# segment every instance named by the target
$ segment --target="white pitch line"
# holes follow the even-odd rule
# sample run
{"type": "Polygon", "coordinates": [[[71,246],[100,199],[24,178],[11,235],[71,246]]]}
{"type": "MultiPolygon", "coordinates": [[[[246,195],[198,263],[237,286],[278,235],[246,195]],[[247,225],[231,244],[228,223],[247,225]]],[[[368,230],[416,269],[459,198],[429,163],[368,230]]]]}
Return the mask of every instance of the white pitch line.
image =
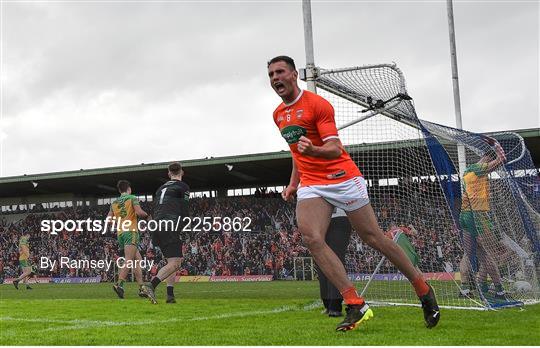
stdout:
{"type": "Polygon", "coordinates": [[[0,321],[17,321],[30,322],[47,323],[70,324],[79,324],[83,323],[94,324],[101,324],[106,325],[113,324],[116,322],[112,321],[86,320],[77,319],[69,320],[52,319],[46,318],[24,318],[4,317],[0,317],[0,321]]]}
{"type": "Polygon", "coordinates": [[[273,314],[285,312],[298,310],[298,307],[284,306],[283,307],[279,307],[271,310],[261,311],[242,312],[236,313],[226,313],[219,315],[207,317],[196,317],[187,320],[190,321],[213,320],[216,319],[224,319],[236,317],[241,317],[258,315],[273,314]]]}
{"type": "Polygon", "coordinates": [[[279,307],[269,310],[254,311],[231,313],[225,313],[213,316],[186,318],[172,318],[164,320],[149,320],[132,322],[112,321],[86,320],[59,320],[43,318],[24,318],[0,317],[0,321],[19,321],[28,322],[51,323],[67,324],[72,326],[62,327],[53,327],[40,330],[34,330],[33,333],[40,332],[65,331],[70,330],[77,330],[101,327],[135,326],[163,324],[190,321],[202,321],[223,319],[244,317],[260,315],[273,314],[296,311],[308,311],[320,306],[321,301],[315,301],[302,307],[294,306],[285,306],[279,307]]]}
{"type": "Polygon", "coordinates": [[[41,318],[37,319],[33,318],[32,319],[28,318],[24,318],[4,317],[0,317],[0,321],[22,321],[26,322],[53,323],[64,323],[68,324],[72,322],[74,321],[72,320],[65,320],[45,319],[41,318]]]}

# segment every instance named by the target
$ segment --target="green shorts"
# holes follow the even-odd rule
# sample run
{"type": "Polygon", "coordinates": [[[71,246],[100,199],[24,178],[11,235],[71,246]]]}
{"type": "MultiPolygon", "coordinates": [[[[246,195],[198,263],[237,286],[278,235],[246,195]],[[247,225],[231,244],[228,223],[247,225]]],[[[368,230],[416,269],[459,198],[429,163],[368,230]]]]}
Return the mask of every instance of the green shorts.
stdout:
{"type": "Polygon", "coordinates": [[[129,231],[127,232],[123,232],[119,235],[117,239],[119,244],[119,247],[122,251],[126,245],[132,245],[136,246],[138,245],[140,240],[140,236],[139,232],[133,231],[129,231]]]}
{"type": "Polygon", "coordinates": [[[23,268],[31,267],[31,264],[29,260],[19,260],[19,265],[22,269],[23,268]]]}
{"type": "Polygon", "coordinates": [[[463,229],[474,237],[476,237],[483,234],[486,230],[490,231],[493,229],[493,225],[489,216],[489,212],[485,211],[462,211],[460,215],[460,224],[463,229]]]}

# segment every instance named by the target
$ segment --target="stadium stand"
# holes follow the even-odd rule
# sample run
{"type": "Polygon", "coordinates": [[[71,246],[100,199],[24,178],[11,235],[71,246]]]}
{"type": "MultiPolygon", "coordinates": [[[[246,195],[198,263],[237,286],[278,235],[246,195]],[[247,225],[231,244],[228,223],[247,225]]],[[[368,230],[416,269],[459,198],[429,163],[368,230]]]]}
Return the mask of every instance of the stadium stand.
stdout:
{"type": "MultiPolygon", "coordinates": [[[[283,152],[183,161],[186,172],[185,179],[196,193],[190,204],[190,216],[195,217],[213,216],[248,217],[252,220],[249,232],[230,232],[215,228],[208,232],[186,233],[183,238],[181,275],[271,275],[276,279],[292,279],[294,257],[309,256],[295,225],[294,205],[283,202],[275,188],[287,182],[290,171],[290,154],[283,152]]],[[[115,235],[101,236],[94,232],[62,232],[55,236],[40,232],[41,219],[79,220],[92,219],[104,219],[108,212],[110,200],[115,196],[114,187],[117,179],[127,179],[131,181],[145,211],[152,213],[153,205],[149,198],[165,178],[167,163],[47,174],[0,178],[0,205],[2,209],[0,219],[0,278],[10,278],[18,272],[18,238],[24,232],[30,232],[33,262],[37,266],[39,254],[55,258],[62,256],[81,259],[115,259],[119,257],[115,235]]],[[[432,265],[437,258],[433,252],[436,246],[442,247],[447,255],[452,255],[450,262],[453,269],[458,269],[462,253],[457,247],[459,235],[451,226],[435,226],[429,223],[437,219],[411,220],[408,206],[399,201],[400,194],[393,195],[385,186],[386,195],[372,195],[379,198],[372,202],[382,228],[387,229],[393,224],[405,226],[412,225],[419,233],[409,237],[420,257],[420,269],[424,263],[432,265]],[[388,210],[398,211],[402,221],[391,221],[386,214],[388,210]]],[[[58,269],[53,271],[39,270],[39,276],[63,277],[70,276],[101,276],[102,281],[114,280],[114,269],[108,272],[91,269],[58,269]]],[[[347,269],[359,268],[351,263],[364,259],[366,265],[375,265],[376,254],[354,237],[349,247],[347,269]]],[[[149,233],[142,233],[141,255],[156,260],[156,265],[145,275],[146,281],[164,262],[160,250],[153,247],[149,233]]],[[[517,131],[525,138],[536,167],[540,167],[540,130],[517,131]]],[[[408,185],[418,185],[421,191],[435,189],[439,183],[428,178],[415,181],[405,180],[394,186],[394,190],[406,190],[408,185]]],[[[432,216],[439,214],[437,206],[428,201],[419,201],[432,216]]],[[[378,190],[377,185],[371,185],[370,191],[378,190]]],[[[441,263],[438,267],[443,271],[445,266],[441,263]]],[[[382,269],[391,266],[385,263],[382,269]]],[[[367,273],[374,271],[366,268],[367,273]]]]}

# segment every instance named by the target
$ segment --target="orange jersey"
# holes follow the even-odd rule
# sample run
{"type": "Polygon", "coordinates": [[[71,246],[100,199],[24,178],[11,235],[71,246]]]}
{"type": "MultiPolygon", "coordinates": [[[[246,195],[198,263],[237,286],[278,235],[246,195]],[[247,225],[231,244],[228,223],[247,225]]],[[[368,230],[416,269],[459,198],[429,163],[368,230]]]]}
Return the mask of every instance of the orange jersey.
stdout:
{"type": "Polygon", "coordinates": [[[339,157],[334,159],[329,159],[304,155],[298,152],[297,143],[300,137],[304,136],[311,140],[314,146],[322,146],[326,140],[339,139],[334,117],[334,110],[331,104],[320,96],[311,92],[302,90],[296,100],[289,104],[281,103],[276,109],[273,114],[274,121],[280,130],[282,135],[289,145],[293,159],[297,168],[302,186],[318,185],[339,183],[361,175],[361,172],[344,149],[339,157]]]}

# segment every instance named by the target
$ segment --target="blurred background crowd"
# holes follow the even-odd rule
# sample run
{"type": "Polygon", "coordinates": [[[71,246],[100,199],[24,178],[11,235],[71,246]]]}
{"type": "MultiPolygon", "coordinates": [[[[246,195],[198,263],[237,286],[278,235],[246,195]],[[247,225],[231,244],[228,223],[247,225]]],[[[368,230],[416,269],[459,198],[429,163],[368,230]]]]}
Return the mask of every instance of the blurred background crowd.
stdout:
{"type": "MultiPolygon", "coordinates": [[[[310,256],[296,227],[294,203],[284,202],[277,193],[257,191],[255,195],[223,198],[191,198],[190,203],[190,217],[236,217],[250,219],[249,231],[225,231],[223,227],[215,226],[209,231],[182,233],[182,264],[179,275],[271,275],[276,279],[292,279],[295,275],[295,258],[310,256]]],[[[18,240],[23,233],[30,233],[31,263],[36,267],[38,276],[78,277],[101,276],[103,282],[114,280],[115,270],[56,268],[52,270],[39,269],[39,257],[44,256],[57,260],[64,255],[71,259],[114,260],[120,256],[115,234],[110,232],[104,235],[88,231],[72,232],[62,231],[57,236],[41,231],[42,219],[67,220],[104,219],[109,211],[109,205],[93,207],[70,207],[46,209],[37,204],[32,211],[26,212],[16,221],[9,221],[6,216],[0,217],[0,276],[4,278],[15,276],[18,272],[18,240]]],[[[420,269],[426,272],[443,272],[448,265],[457,270],[462,253],[460,249],[459,234],[450,224],[445,205],[429,199],[430,183],[426,182],[412,192],[418,192],[419,197],[399,194],[400,187],[396,187],[394,192],[388,188],[373,195],[372,204],[383,231],[399,225],[412,229],[408,235],[420,258],[420,269]],[[437,252],[437,245],[441,249],[443,257],[437,252]],[[426,215],[417,214],[421,209],[426,215]]],[[[377,252],[363,244],[359,238],[352,236],[345,265],[349,273],[371,273],[381,258],[377,252]]],[[[140,250],[143,257],[155,260],[154,268],[144,273],[148,280],[164,263],[160,249],[152,245],[150,232],[141,232],[140,250]]],[[[141,202],[142,209],[152,214],[153,202],[141,202]]],[[[380,272],[396,272],[387,261],[380,272]]]]}

